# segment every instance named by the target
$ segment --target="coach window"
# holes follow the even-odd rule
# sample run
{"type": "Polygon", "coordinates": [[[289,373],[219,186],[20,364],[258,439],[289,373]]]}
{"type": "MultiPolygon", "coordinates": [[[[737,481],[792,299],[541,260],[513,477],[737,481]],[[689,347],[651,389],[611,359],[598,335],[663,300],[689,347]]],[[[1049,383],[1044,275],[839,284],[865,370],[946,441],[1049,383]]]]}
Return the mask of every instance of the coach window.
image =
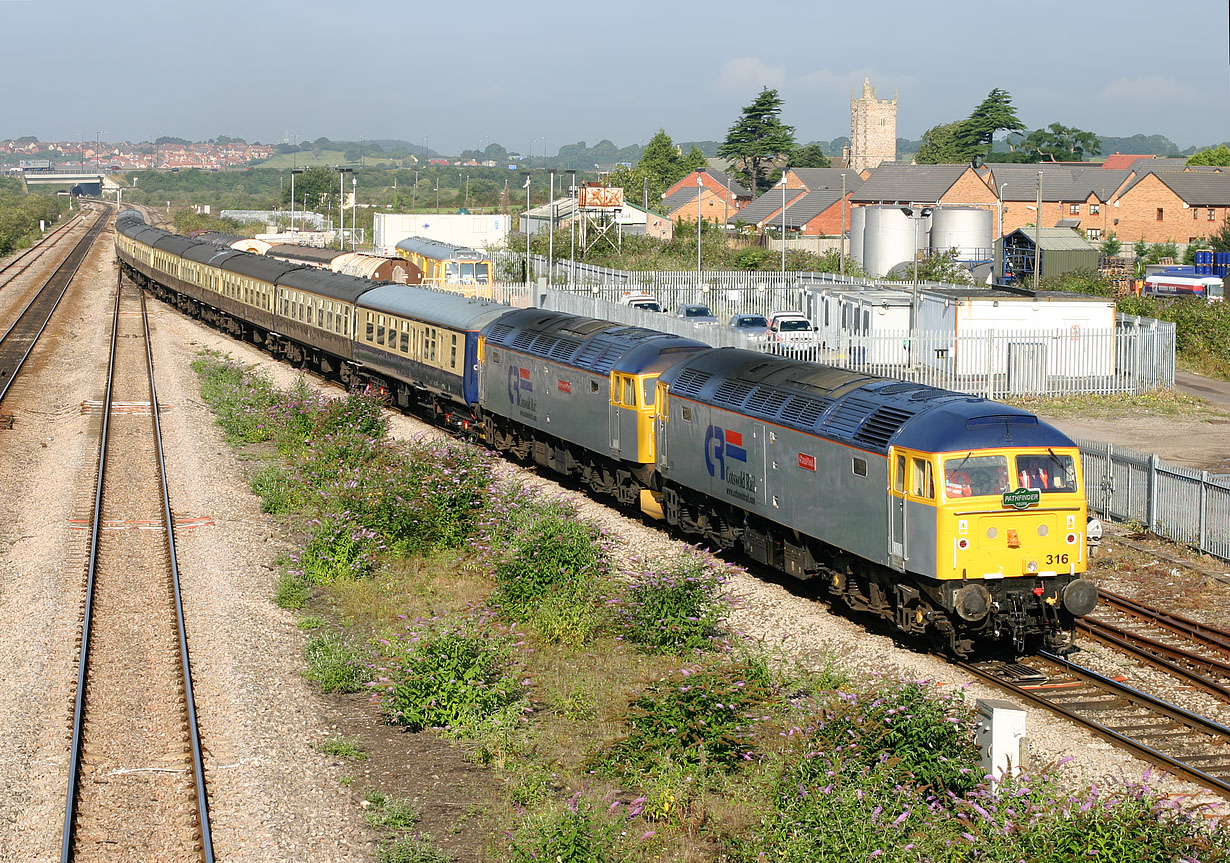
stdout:
{"type": "Polygon", "coordinates": [[[898,493],[904,493],[904,489],[906,472],[906,456],[899,454],[895,456],[893,487],[894,491],[898,493]]]}
{"type": "Polygon", "coordinates": [[[409,352],[409,334],[407,329],[408,325],[403,324],[403,328],[400,334],[400,352],[407,355],[409,352]]]}
{"type": "Polygon", "coordinates": [[[913,458],[912,463],[912,471],[911,492],[914,496],[929,499],[934,499],[935,495],[934,487],[933,470],[931,462],[922,458],[913,458]]]}
{"type": "Polygon", "coordinates": [[[376,341],[378,345],[385,345],[385,332],[384,317],[380,315],[377,322],[376,335],[376,341]]]}
{"type": "Polygon", "coordinates": [[[374,341],[375,324],[370,313],[367,314],[366,332],[366,336],[365,340],[370,343],[374,341]]]}
{"type": "Polygon", "coordinates": [[[450,355],[449,365],[451,369],[455,368],[457,363],[457,338],[456,334],[452,334],[451,338],[450,355]]]}

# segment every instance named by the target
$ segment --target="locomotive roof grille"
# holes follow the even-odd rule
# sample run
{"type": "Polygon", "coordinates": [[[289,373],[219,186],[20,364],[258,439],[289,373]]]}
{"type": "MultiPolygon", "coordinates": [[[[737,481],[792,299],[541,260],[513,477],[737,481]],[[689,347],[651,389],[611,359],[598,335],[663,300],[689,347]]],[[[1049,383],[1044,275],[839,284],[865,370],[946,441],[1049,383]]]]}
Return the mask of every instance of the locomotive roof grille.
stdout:
{"type": "Polygon", "coordinates": [[[748,412],[771,420],[779,417],[781,409],[790,397],[790,393],[764,386],[758,386],[748,400],[747,408],[748,412]]]}
{"type": "Polygon", "coordinates": [[[857,396],[850,396],[842,401],[825,422],[826,427],[846,438],[854,438],[863,424],[878,407],[877,403],[857,396]]]}
{"type": "Polygon", "coordinates": [[[677,394],[686,396],[697,397],[705,385],[714,375],[710,372],[690,368],[684,370],[672,384],[671,389],[677,394]]]}
{"type": "Polygon", "coordinates": [[[534,331],[522,329],[512,341],[511,347],[518,350],[528,351],[530,347],[537,335],[534,331]]]}
{"type": "Polygon", "coordinates": [[[556,340],[547,353],[550,358],[561,361],[567,361],[575,353],[581,342],[577,339],[561,337],[556,340]]]}
{"type": "Polygon", "coordinates": [[[812,429],[818,419],[832,403],[832,399],[820,399],[807,396],[793,395],[782,409],[781,418],[783,422],[807,430],[812,429]]]}
{"type": "Polygon", "coordinates": [[[717,388],[713,397],[714,403],[742,410],[745,402],[754,388],[753,384],[739,380],[725,380],[717,388]]]}
{"type": "Polygon", "coordinates": [[[855,436],[855,439],[868,444],[881,451],[885,451],[892,436],[907,420],[914,416],[916,412],[889,407],[881,407],[869,417],[855,436]]]}
{"type": "Polygon", "coordinates": [[[502,344],[505,337],[514,330],[513,326],[506,323],[501,323],[494,326],[487,337],[487,341],[493,343],[502,344]]]}

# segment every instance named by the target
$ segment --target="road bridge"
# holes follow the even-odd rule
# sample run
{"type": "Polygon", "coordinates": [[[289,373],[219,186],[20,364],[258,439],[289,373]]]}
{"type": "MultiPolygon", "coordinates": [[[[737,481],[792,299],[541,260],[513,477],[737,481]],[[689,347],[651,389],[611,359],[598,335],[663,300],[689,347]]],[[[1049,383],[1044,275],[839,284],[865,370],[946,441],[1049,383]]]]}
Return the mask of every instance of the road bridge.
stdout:
{"type": "Polygon", "coordinates": [[[83,195],[98,195],[105,191],[113,191],[123,187],[109,176],[100,171],[76,170],[61,170],[59,171],[37,171],[23,172],[21,176],[24,190],[28,192],[31,186],[49,186],[68,187],[83,195]]]}

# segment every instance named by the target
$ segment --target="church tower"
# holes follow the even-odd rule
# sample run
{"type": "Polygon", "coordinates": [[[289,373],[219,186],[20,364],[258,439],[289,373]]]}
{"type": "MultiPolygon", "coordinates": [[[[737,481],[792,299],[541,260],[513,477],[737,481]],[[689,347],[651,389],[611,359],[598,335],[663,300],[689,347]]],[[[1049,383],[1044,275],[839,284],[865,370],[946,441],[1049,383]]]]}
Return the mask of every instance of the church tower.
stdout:
{"type": "Polygon", "coordinates": [[[861,98],[851,98],[851,143],[848,158],[848,166],[856,171],[875,168],[882,162],[896,160],[896,121],[897,99],[896,95],[890,100],[878,100],[869,80],[865,78],[861,98]]]}

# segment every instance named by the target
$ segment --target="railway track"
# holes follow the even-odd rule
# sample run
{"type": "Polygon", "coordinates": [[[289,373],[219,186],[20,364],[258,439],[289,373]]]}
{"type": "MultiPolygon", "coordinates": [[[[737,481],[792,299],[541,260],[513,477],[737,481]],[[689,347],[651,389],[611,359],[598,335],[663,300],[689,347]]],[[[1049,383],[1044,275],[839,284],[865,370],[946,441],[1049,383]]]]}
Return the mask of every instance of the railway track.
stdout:
{"type": "Polygon", "coordinates": [[[118,285],[105,398],[102,404],[99,457],[90,534],[81,643],[62,844],[62,861],[144,859],[166,861],[214,861],[205,783],[176,558],[173,523],[167,487],[144,295],[133,285],[118,285]]]}
{"type": "Polygon", "coordinates": [[[1115,680],[1079,666],[1059,656],[1042,653],[1017,663],[989,662],[957,663],[958,667],[994,683],[1022,699],[1038,704],[1075,722],[1183,778],[1230,798],[1230,729],[1115,680]]]}
{"type": "Polygon", "coordinates": [[[1230,632],[1161,610],[1105,590],[1099,590],[1099,604],[1096,613],[1076,622],[1078,629],[1084,634],[1164,671],[1186,684],[1200,689],[1224,701],[1230,702],[1230,632]]]}
{"type": "Polygon", "coordinates": [[[82,217],[80,213],[47,235],[37,244],[22,251],[11,260],[0,267],[0,290],[15,278],[20,275],[36,262],[48,251],[55,247],[67,233],[81,221],[82,217]]]}
{"type": "Polygon", "coordinates": [[[108,222],[105,213],[100,215],[87,233],[68,254],[64,260],[19,314],[17,318],[0,337],[0,404],[2,402],[46,327],[95,240],[108,222]]]}

